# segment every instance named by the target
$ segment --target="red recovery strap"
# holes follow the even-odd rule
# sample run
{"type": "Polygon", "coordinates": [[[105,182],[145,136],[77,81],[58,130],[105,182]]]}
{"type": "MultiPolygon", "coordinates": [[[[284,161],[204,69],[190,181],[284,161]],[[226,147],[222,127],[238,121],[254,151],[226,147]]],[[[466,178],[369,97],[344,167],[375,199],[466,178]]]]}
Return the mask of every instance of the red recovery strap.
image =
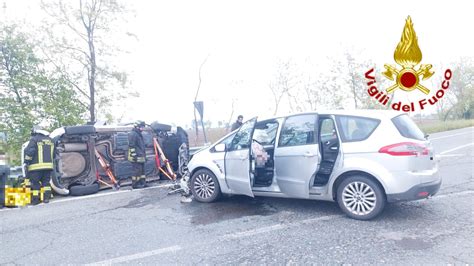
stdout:
{"type": "Polygon", "coordinates": [[[161,164],[157,148],[157,140],[154,136],[153,140],[155,141],[153,141],[155,154],[155,160],[157,168],[158,169],[162,168],[161,167],[161,164]]]}
{"type": "MultiPolygon", "coordinates": [[[[116,185],[118,184],[115,177],[114,176],[110,168],[107,164],[105,160],[99,152],[95,149],[95,153],[97,158],[99,162],[99,163],[105,171],[106,173],[109,177],[114,185],[116,185]]],[[[106,183],[104,182],[99,177],[98,181],[102,181],[101,183],[106,183]]]]}
{"type": "MultiPolygon", "coordinates": [[[[163,170],[160,166],[161,165],[157,165],[158,169],[164,174],[171,180],[175,180],[176,178],[176,174],[174,173],[172,168],[169,162],[161,148],[157,139],[155,138],[153,138],[155,151],[155,156],[159,156],[165,163],[167,171],[167,172],[163,170]]],[[[157,161],[158,164],[159,160],[159,158],[157,161]]]]}

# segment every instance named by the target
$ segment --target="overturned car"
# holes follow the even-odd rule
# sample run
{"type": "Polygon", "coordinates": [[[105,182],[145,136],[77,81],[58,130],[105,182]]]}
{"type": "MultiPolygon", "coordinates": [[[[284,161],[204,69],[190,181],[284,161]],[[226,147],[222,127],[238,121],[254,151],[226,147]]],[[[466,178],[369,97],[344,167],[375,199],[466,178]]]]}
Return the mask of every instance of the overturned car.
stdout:
{"type": "MultiPolygon", "coordinates": [[[[128,136],[132,129],[132,125],[115,126],[105,125],[85,125],[59,128],[53,131],[50,135],[56,145],[55,166],[51,180],[51,186],[56,193],[63,195],[82,195],[91,194],[108,187],[118,188],[131,183],[131,177],[134,172],[132,164],[128,159],[129,140],[128,136]]],[[[187,133],[180,127],[174,129],[171,126],[155,122],[146,127],[142,133],[146,148],[146,155],[145,172],[148,182],[160,179],[176,179],[183,175],[186,168],[189,153],[187,133]]]]}

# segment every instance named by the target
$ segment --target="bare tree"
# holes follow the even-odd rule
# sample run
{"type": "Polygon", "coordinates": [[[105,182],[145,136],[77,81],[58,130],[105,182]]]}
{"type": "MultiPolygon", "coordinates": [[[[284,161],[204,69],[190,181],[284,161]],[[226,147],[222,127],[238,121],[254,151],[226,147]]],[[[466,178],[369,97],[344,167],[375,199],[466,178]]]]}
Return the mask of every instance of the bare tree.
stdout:
{"type": "MultiPolygon", "coordinates": [[[[207,56],[200,65],[198,75],[199,79],[197,88],[194,100],[195,104],[197,101],[198,96],[200,89],[202,80],[201,73],[203,67],[205,63],[206,63],[209,56],[208,54],[207,56]]],[[[197,143],[198,135],[198,122],[196,114],[196,106],[194,106],[194,123],[196,135],[195,139],[197,143]]],[[[203,131],[204,139],[205,143],[207,143],[207,138],[205,130],[204,123],[202,120],[203,117],[200,118],[203,131]]]]}
{"type": "Polygon", "coordinates": [[[302,86],[303,94],[300,101],[299,105],[303,109],[300,111],[314,111],[320,108],[329,108],[331,105],[331,96],[329,91],[326,86],[326,80],[330,77],[320,74],[315,77],[311,75],[307,75],[304,82],[302,86]]]}
{"type": "Polygon", "coordinates": [[[373,99],[368,95],[367,91],[367,87],[365,79],[364,73],[375,65],[371,62],[364,60],[356,59],[354,56],[354,51],[345,50],[347,51],[344,54],[344,60],[340,64],[339,69],[341,69],[341,78],[344,82],[346,86],[350,87],[350,96],[354,103],[354,109],[365,108],[373,108],[375,107],[373,99]]]}
{"type": "MultiPolygon", "coordinates": [[[[352,103],[354,108],[383,109],[388,107],[381,104],[371,98],[367,92],[367,88],[364,73],[373,66],[372,62],[366,60],[356,59],[353,52],[346,51],[343,57],[339,58],[328,58],[329,63],[318,71],[318,66],[314,69],[305,66],[306,72],[297,72],[295,64],[288,61],[279,63],[277,67],[277,74],[275,78],[269,85],[273,98],[273,107],[275,116],[283,103],[288,102],[288,107],[291,112],[313,111],[319,109],[327,108],[334,109],[343,109],[348,107],[347,105],[352,103]]],[[[376,79],[381,91],[385,86],[385,81],[378,75],[376,79]]]]}
{"type": "Polygon", "coordinates": [[[235,106],[236,98],[232,98],[231,107],[231,112],[229,116],[229,119],[228,120],[226,129],[229,130],[229,128],[232,123],[233,116],[234,114],[235,106]]]}
{"type": "MultiPolygon", "coordinates": [[[[352,102],[355,109],[385,109],[389,108],[390,104],[384,106],[372,98],[367,91],[367,86],[364,73],[374,67],[375,63],[369,60],[360,58],[360,54],[353,50],[348,49],[344,52],[344,56],[338,60],[332,60],[332,78],[335,82],[331,82],[329,86],[333,88],[332,90],[342,92],[339,96],[338,103],[335,102],[336,108],[341,105],[342,102],[352,102]]],[[[384,90],[388,85],[387,81],[379,72],[375,72],[377,89],[384,90]]],[[[390,97],[391,101],[394,97],[390,97]]]]}
{"type": "MultiPolygon", "coordinates": [[[[451,70],[451,76],[449,80],[449,88],[446,92],[446,94],[440,101],[448,100],[449,103],[444,112],[443,117],[444,122],[451,117],[458,119],[471,119],[474,114],[474,62],[474,57],[462,57],[456,62],[451,70]]],[[[443,76],[442,81],[438,84],[440,84],[444,81],[447,74],[443,72],[437,75],[443,76]]]]}
{"type": "MultiPolygon", "coordinates": [[[[98,108],[108,108],[114,98],[124,98],[128,84],[126,72],[115,70],[117,69],[106,63],[109,59],[111,62],[120,50],[112,41],[115,32],[116,18],[125,18],[126,9],[113,0],[83,0],[69,1],[54,0],[54,1],[42,1],[42,8],[53,21],[45,21],[45,32],[48,33],[49,46],[44,48],[45,54],[55,65],[58,71],[62,71],[73,86],[89,100],[89,107],[90,121],[95,121],[97,117],[96,113],[98,108]],[[111,91],[118,87],[122,90],[111,91]],[[82,87],[88,87],[87,92],[82,87]]],[[[126,96],[138,96],[132,92],[126,96]]],[[[134,34],[126,33],[130,36],[134,34]]]]}
{"type": "Polygon", "coordinates": [[[274,102],[274,111],[273,115],[276,115],[279,109],[282,100],[286,97],[288,101],[290,108],[293,109],[295,104],[298,100],[298,98],[293,90],[297,86],[299,82],[297,77],[293,70],[293,66],[292,62],[288,60],[289,61],[280,61],[277,66],[277,71],[274,81],[270,82],[269,87],[272,93],[274,102]]]}
{"type": "Polygon", "coordinates": [[[241,95],[241,89],[242,91],[244,85],[244,81],[242,80],[235,80],[230,83],[231,92],[230,90],[231,100],[231,111],[227,122],[225,122],[226,126],[226,130],[230,130],[231,125],[234,118],[235,109],[238,101],[238,96],[241,95]]]}

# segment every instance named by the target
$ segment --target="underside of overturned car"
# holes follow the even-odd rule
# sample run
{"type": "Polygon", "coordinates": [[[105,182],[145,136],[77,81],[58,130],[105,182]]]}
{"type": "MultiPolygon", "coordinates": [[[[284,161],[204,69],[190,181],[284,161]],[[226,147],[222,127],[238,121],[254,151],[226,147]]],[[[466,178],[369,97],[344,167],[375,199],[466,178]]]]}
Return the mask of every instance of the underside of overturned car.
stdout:
{"type": "MultiPolygon", "coordinates": [[[[113,126],[107,125],[84,125],[59,128],[53,131],[50,135],[56,145],[55,168],[52,174],[51,184],[54,191],[62,195],[82,195],[91,194],[108,187],[118,188],[131,183],[131,177],[134,172],[132,163],[128,159],[129,140],[128,135],[134,129],[132,125],[113,126]]],[[[181,127],[173,128],[171,126],[155,122],[146,127],[142,133],[146,150],[145,174],[148,182],[160,179],[175,179],[184,173],[189,155],[188,140],[187,134],[181,127]]]]}

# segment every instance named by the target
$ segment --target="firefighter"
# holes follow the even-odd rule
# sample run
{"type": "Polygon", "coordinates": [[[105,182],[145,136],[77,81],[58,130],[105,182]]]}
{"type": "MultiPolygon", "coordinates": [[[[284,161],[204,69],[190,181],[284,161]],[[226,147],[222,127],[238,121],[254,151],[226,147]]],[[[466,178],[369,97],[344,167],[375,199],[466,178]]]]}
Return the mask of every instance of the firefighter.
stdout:
{"type": "Polygon", "coordinates": [[[144,140],[142,134],[146,124],[142,121],[137,121],[134,125],[134,127],[129,134],[129,147],[128,160],[133,163],[134,172],[134,176],[132,176],[132,188],[142,188],[146,187],[145,164],[146,157],[144,140]]]}
{"type": "Polygon", "coordinates": [[[50,183],[51,173],[53,169],[54,149],[54,142],[48,137],[49,133],[36,126],[31,130],[31,137],[27,146],[24,152],[24,160],[26,165],[27,175],[31,184],[32,195],[31,204],[35,205],[39,204],[41,200],[45,203],[49,203],[51,196],[51,190],[50,183]]]}

